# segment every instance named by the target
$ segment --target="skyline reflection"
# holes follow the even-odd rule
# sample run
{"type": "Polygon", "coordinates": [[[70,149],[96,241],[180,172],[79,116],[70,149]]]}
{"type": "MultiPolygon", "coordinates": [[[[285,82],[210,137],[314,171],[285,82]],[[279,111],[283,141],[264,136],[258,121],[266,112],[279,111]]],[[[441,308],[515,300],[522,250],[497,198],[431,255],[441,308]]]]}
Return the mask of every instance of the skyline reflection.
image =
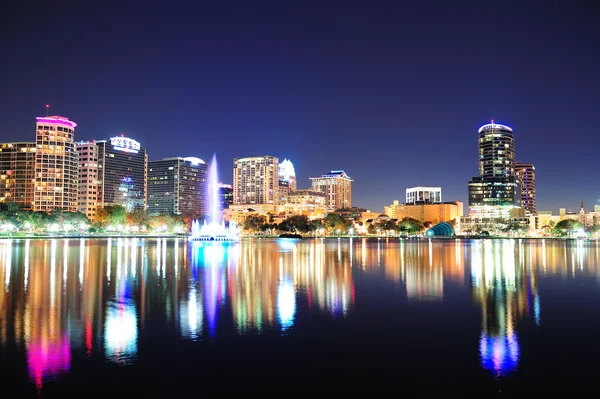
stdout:
{"type": "Polygon", "coordinates": [[[202,341],[224,336],[260,334],[272,330],[281,335],[291,335],[309,313],[318,313],[332,319],[353,318],[356,300],[374,294],[364,285],[365,277],[381,277],[377,284],[392,283],[396,290],[394,301],[409,307],[414,301],[442,307],[453,289],[470,291],[470,301],[478,306],[481,316],[481,326],[478,345],[481,366],[498,378],[518,371],[521,353],[526,351],[519,339],[519,324],[529,322],[542,326],[543,297],[539,293],[538,279],[546,276],[568,281],[578,278],[591,278],[598,283],[600,275],[598,242],[577,242],[534,240],[379,240],[353,239],[331,240],[250,240],[235,244],[189,243],[181,239],[112,238],[105,240],[79,239],[26,240],[12,239],[0,240],[0,349],[15,347],[22,351],[30,380],[40,389],[45,382],[67,376],[77,353],[88,359],[98,357],[116,365],[131,366],[137,365],[140,340],[162,327],[167,340],[173,330],[180,339],[202,341]]]}

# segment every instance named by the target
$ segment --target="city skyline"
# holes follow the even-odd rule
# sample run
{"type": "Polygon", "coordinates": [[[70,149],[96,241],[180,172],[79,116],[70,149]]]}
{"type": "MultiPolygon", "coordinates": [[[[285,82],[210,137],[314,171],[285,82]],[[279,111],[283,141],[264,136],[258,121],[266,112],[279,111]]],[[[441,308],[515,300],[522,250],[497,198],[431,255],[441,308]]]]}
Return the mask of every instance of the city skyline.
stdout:
{"type": "Polygon", "coordinates": [[[40,5],[35,16],[24,5],[16,5],[7,16],[23,14],[23,18],[8,18],[4,29],[12,34],[6,45],[4,71],[6,96],[0,98],[0,109],[5,123],[0,142],[23,141],[34,129],[32,121],[50,103],[50,113],[64,115],[78,122],[77,142],[123,134],[145,144],[151,160],[188,155],[208,160],[214,152],[219,157],[221,181],[231,183],[233,159],[264,154],[290,159],[297,170],[298,189],[310,187],[309,177],[343,168],[353,179],[353,205],[379,210],[396,199],[402,200],[406,186],[442,186],[446,199],[467,202],[467,181],[477,173],[477,128],[491,120],[513,127],[517,144],[515,160],[536,165],[537,210],[578,209],[581,200],[589,209],[600,202],[591,164],[596,157],[595,94],[590,88],[598,86],[600,58],[594,48],[598,33],[589,4],[530,2],[518,5],[473,3],[385,4],[367,9],[351,2],[344,9],[330,4],[294,6],[267,3],[232,7],[188,5],[186,10],[149,6],[135,11],[105,7],[89,10],[68,3],[40,5]],[[481,30],[483,15],[510,22],[510,29],[481,30]],[[61,30],[50,29],[43,21],[68,18],[69,26],[61,30]],[[103,23],[107,14],[114,18],[109,27],[103,23]],[[157,20],[167,21],[155,30],[157,20]],[[175,11],[179,18],[165,18],[175,11]],[[51,58],[65,62],[42,62],[51,58]]]}

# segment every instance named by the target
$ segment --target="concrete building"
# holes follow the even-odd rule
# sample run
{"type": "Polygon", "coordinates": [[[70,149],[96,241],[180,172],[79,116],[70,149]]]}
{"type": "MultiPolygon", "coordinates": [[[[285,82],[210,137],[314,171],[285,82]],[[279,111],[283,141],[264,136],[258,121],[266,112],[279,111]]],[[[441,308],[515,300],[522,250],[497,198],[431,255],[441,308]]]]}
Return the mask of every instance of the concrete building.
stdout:
{"type": "Polygon", "coordinates": [[[90,220],[94,220],[97,216],[99,197],[99,178],[98,155],[98,146],[93,142],[82,142],[76,144],[76,149],[79,156],[78,191],[78,211],[86,215],[90,220]]]}
{"type": "Polygon", "coordinates": [[[404,218],[409,217],[424,222],[431,222],[434,224],[442,222],[456,221],[463,216],[463,203],[459,201],[453,202],[448,202],[436,204],[401,204],[397,199],[389,206],[384,207],[384,213],[393,219],[401,220],[404,218]]]}
{"type": "Polygon", "coordinates": [[[325,217],[327,212],[326,199],[326,195],[321,192],[317,192],[309,190],[297,190],[290,193],[285,204],[281,204],[278,208],[278,212],[284,212],[287,214],[293,214],[304,215],[312,219],[316,219],[325,217]]]}
{"type": "Polygon", "coordinates": [[[13,202],[19,205],[22,209],[29,210],[33,210],[35,183],[35,163],[36,143],[32,142],[17,142],[0,144],[0,203],[4,203],[13,202]]]}
{"type": "Polygon", "coordinates": [[[521,185],[521,208],[525,210],[526,216],[534,216],[537,214],[536,205],[536,188],[535,169],[534,165],[530,164],[515,162],[515,175],[521,185]]]}
{"type": "Polygon", "coordinates": [[[256,204],[262,204],[277,205],[279,192],[278,157],[268,156],[241,158],[234,159],[233,172],[233,205],[256,204]]]}
{"type": "Polygon", "coordinates": [[[277,215],[277,205],[267,204],[232,204],[228,209],[224,211],[225,220],[233,220],[236,224],[243,226],[245,219],[249,216],[264,216],[268,222],[270,215],[277,215]]]}
{"type": "Polygon", "coordinates": [[[441,187],[419,187],[406,188],[406,204],[423,204],[440,203],[442,202],[441,187]]]}
{"type": "Polygon", "coordinates": [[[148,162],[148,192],[147,209],[150,214],[160,214],[193,215],[198,213],[206,215],[208,211],[207,194],[207,165],[203,160],[193,157],[172,157],[148,162]]]}
{"type": "Polygon", "coordinates": [[[331,172],[318,177],[311,177],[312,185],[312,191],[323,192],[326,196],[326,203],[329,210],[343,209],[352,207],[352,185],[353,179],[346,174],[344,170],[332,170],[331,172]]]}
{"type": "Polygon", "coordinates": [[[49,212],[55,209],[74,212],[78,210],[77,204],[78,200],[78,156],[75,148],[74,131],[77,124],[67,118],[59,116],[36,117],[35,185],[33,210],[49,212]]]}

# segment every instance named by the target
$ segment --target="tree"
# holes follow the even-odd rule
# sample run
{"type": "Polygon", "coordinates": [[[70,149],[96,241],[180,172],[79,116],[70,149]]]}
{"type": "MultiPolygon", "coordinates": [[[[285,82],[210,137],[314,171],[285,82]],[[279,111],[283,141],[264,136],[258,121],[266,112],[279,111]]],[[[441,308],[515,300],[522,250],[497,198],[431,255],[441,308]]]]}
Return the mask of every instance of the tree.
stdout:
{"type": "Polygon", "coordinates": [[[416,234],[422,231],[425,227],[422,222],[410,217],[405,217],[398,223],[399,231],[403,232],[407,234],[416,234]]]}
{"type": "Polygon", "coordinates": [[[552,234],[560,236],[572,236],[573,231],[581,229],[582,225],[577,220],[569,219],[559,221],[552,230],[552,234]]]}
{"type": "Polygon", "coordinates": [[[307,216],[303,215],[294,215],[289,217],[279,225],[283,225],[287,229],[284,231],[288,231],[305,233],[309,232],[309,220],[307,216]]]}
{"type": "Polygon", "coordinates": [[[119,205],[115,205],[111,206],[106,206],[98,210],[96,218],[96,221],[98,221],[102,227],[106,227],[111,226],[114,228],[119,225],[125,225],[127,216],[126,210],[123,206],[119,205]]]}
{"type": "Polygon", "coordinates": [[[266,217],[262,215],[251,215],[247,217],[246,218],[243,225],[243,229],[253,231],[258,231],[260,230],[262,225],[266,224],[266,217]]]}
{"type": "Polygon", "coordinates": [[[149,228],[151,224],[151,218],[146,211],[140,208],[137,208],[132,211],[128,213],[126,217],[126,221],[127,225],[132,226],[136,226],[140,228],[149,228]]]}
{"type": "Polygon", "coordinates": [[[512,234],[516,234],[518,235],[523,233],[527,231],[527,227],[519,223],[513,223],[509,223],[509,224],[501,230],[505,231],[504,232],[512,234]]]}

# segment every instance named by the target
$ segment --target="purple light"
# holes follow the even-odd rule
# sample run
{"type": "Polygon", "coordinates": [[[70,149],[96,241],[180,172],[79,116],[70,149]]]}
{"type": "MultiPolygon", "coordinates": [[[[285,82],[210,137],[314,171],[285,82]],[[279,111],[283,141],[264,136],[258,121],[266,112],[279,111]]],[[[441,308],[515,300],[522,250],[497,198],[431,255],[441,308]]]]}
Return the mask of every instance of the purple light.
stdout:
{"type": "Polygon", "coordinates": [[[54,118],[50,117],[36,117],[36,119],[39,123],[60,124],[74,128],[78,125],[76,123],[65,119],[54,118]]]}

